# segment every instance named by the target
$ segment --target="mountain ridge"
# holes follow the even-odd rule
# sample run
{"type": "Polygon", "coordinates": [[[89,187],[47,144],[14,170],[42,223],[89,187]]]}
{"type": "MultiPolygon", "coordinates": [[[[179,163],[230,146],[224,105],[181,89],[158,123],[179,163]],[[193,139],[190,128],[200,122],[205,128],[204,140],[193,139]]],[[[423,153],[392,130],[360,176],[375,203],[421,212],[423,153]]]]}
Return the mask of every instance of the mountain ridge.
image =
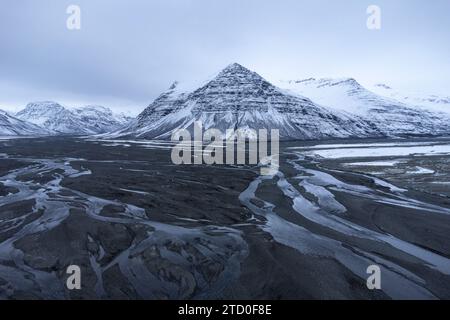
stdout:
{"type": "Polygon", "coordinates": [[[443,114],[421,109],[390,97],[380,95],[366,88],[352,78],[309,78],[309,79],[280,82],[285,88],[294,94],[299,94],[308,96],[315,102],[328,108],[357,115],[369,120],[377,126],[379,130],[388,136],[405,135],[440,135],[450,132],[450,116],[447,114],[443,114]]]}
{"type": "MultiPolygon", "coordinates": [[[[32,102],[12,117],[25,123],[4,120],[5,131],[12,132],[11,123],[17,123],[18,127],[26,128],[26,123],[31,123],[40,127],[49,134],[60,135],[92,135],[106,138],[129,137],[147,139],[169,139],[177,129],[187,129],[192,132],[194,121],[201,121],[205,130],[212,128],[218,129],[224,132],[228,129],[256,130],[261,129],[278,129],[282,139],[291,140],[338,138],[361,138],[390,136],[423,135],[436,136],[450,133],[450,114],[417,107],[395,97],[382,95],[361,85],[355,78],[311,78],[295,80],[281,81],[274,85],[256,73],[237,63],[232,63],[206,81],[198,82],[197,86],[186,86],[177,82],[173,83],[151,103],[135,118],[113,113],[110,109],[102,106],[90,105],[79,108],[68,108],[56,102],[50,101],[32,102]]],[[[429,103],[446,105],[450,100],[430,98],[429,103]]],[[[379,84],[377,90],[394,91],[389,85],[379,84]]],[[[30,133],[37,128],[28,126],[30,133]]]]}

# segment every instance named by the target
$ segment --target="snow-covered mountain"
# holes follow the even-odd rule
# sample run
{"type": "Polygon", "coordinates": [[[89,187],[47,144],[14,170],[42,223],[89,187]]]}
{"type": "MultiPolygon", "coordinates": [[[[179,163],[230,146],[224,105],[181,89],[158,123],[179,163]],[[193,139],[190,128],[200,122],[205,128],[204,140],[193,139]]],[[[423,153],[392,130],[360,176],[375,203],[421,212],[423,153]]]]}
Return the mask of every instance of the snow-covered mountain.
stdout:
{"type": "Polygon", "coordinates": [[[32,123],[27,122],[16,118],[10,115],[6,112],[0,109],[0,136],[17,136],[15,135],[23,136],[48,135],[49,133],[48,131],[32,123]]]}
{"type": "Polygon", "coordinates": [[[83,124],[84,122],[88,131],[95,133],[102,133],[112,131],[128,123],[133,118],[128,117],[123,114],[117,114],[113,113],[110,109],[102,106],[86,106],[86,107],[74,109],[72,111],[83,124]]]}
{"type": "Polygon", "coordinates": [[[381,95],[389,97],[399,101],[419,108],[436,112],[441,112],[450,113],[450,96],[443,96],[427,94],[419,93],[405,93],[397,90],[385,84],[379,83],[370,87],[370,91],[371,90],[381,95]]]}
{"type": "Polygon", "coordinates": [[[321,79],[311,78],[307,79],[294,81],[284,81],[280,82],[280,86],[284,87],[294,94],[300,94],[308,97],[317,103],[328,108],[341,112],[345,112],[360,116],[375,124],[380,131],[387,135],[402,135],[407,134],[430,135],[436,135],[450,132],[450,116],[448,115],[416,108],[412,105],[387,97],[382,96],[368,90],[361,85],[354,79],[350,78],[336,79],[325,78],[321,79]]]}
{"type": "Polygon", "coordinates": [[[16,113],[16,117],[22,120],[27,121],[48,129],[48,130],[60,133],[70,133],[77,130],[81,125],[78,121],[74,121],[74,118],[71,112],[56,102],[45,101],[43,102],[36,102],[30,103],[22,110],[16,113]]]}
{"type": "Polygon", "coordinates": [[[113,114],[111,110],[107,108],[99,106],[89,106],[81,108],[73,109],[66,108],[56,102],[48,101],[43,102],[38,102],[30,103],[21,111],[15,115],[19,119],[33,123],[49,130],[56,134],[97,134],[112,131],[126,124],[129,120],[126,116],[113,114]]]}
{"type": "Polygon", "coordinates": [[[332,137],[347,137],[378,136],[383,135],[375,125],[359,116],[325,108],[316,104],[309,99],[298,95],[291,94],[271,84],[256,73],[249,70],[236,63],[230,65],[222,71],[214,78],[201,87],[191,92],[184,92],[177,89],[178,85],[174,84],[151,104],[128,126],[110,134],[104,137],[132,137],[165,139],[169,138],[174,131],[180,128],[186,128],[192,131],[194,121],[202,121],[204,129],[217,128],[223,132],[227,129],[279,129],[281,137],[285,139],[318,139],[332,137]]]}

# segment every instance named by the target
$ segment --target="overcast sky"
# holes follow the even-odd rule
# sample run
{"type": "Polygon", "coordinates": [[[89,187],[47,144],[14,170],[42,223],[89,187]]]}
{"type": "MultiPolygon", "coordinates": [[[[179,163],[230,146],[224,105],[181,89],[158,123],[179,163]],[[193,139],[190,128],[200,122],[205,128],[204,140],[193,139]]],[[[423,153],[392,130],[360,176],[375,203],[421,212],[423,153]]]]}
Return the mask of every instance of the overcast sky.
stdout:
{"type": "Polygon", "coordinates": [[[450,95],[450,0],[369,0],[291,0],[57,0],[0,0],[0,109],[18,110],[32,100],[55,100],[69,106],[88,104],[101,104],[117,110],[138,113],[175,80],[184,81],[201,80],[233,62],[238,62],[260,74],[270,81],[312,77],[353,77],[365,84],[384,82],[400,89],[450,95]],[[67,7],[73,3],[81,7],[81,30],[66,29],[67,7]],[[367,7],[376,3],[381,9],[381,30],[370,30],[366,27],[367,7]]]}

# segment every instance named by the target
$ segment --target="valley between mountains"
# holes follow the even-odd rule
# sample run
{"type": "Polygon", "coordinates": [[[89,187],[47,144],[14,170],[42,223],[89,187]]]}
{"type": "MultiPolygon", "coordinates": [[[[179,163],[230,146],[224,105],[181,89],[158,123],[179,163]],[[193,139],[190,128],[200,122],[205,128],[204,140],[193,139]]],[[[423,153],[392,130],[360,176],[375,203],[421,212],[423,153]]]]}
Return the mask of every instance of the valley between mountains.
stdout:
{"type": "Polygon", "coordinates": [[[0,112],[0,299],[450,299],[450,116],[446,97],[407,97],[380,83],[369,91],[352,78],[291,80],[273,84],[237,63],[228,66],[212,78],[194,87],[175,82],[134,119],[101,106],[69,107],[52,101],[31,103],[18,113],[0,112]],[[272,176],[260,176],[260,165],[175,165],[171,160],[171,135],[179,129],[193,130],[194,121],[201,121],[205,129],[278,129],[280,133],[280,166],[272,176]],[[381,290],[369,290],[366,284],[367,268],[375,264],[381,268],[381,290]],[[81,267],[81,290],[68,290],[66,268],[71,265],[81,267]]]}

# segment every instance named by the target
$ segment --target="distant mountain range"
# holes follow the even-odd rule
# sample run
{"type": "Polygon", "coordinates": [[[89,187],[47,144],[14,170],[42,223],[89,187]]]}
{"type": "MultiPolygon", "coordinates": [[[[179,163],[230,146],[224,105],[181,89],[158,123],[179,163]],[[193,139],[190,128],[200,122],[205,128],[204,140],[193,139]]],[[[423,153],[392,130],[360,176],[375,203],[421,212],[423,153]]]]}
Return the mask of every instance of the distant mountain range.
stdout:
{"type": "MultiPolygon", "coordinates": [[[[100,106],[88,106],[80,108],[69,109],[55,102],[49,101],[29,103],[24,109],[15,114],[13,118],[21,121],[20,123],[25,124],[31,128],[38,128],[35,134],[45,134],[58,135],[62,134],[71,135],[90,135],[103,133],[115,130],[123,126],[133,119],[122,114],[115,114],[108,108],[100,106]]],[[[33,131],[16,130],[18,135],[33,135],[33,131]]],[[[0,131],[4,126],[0,124],[0,131]]]]}
{"type": "MultiPolygon", "coordinates": [[[[105,138],[118,138],[169,139],[172,133],[182,127],[192,131],[194,121],[202,121],[204,129],[217,128],[223,132],[227,129],[279,129],[282,139],[312,139],[417,135],[442,135],[450,133],[450,110],[446,112],[450,99],[430,96],[421,98],[409,96],[402,96],[387,85],[379,84],[368,90],[352,78],[334,79],[311,79],[281,81],[275,86],[256,73],[234,62],[211,79],[194,89],[185,89],[176,82],[158,97],[135,119],[113,113],[107,108],[96,106],[89,106],[77,109],[68,109],[55,102],[41,102],[28,104],[25,109],[17,113],[14,119],[19,120],[33,128],[46,131],[52,134],[68,134],[99,135],[105,138]]],[[[12,130],[10,124],[7,132],[22,132],[12,130]]],[[[0,122],[0,128],[7,127],[0,122]]]]}

